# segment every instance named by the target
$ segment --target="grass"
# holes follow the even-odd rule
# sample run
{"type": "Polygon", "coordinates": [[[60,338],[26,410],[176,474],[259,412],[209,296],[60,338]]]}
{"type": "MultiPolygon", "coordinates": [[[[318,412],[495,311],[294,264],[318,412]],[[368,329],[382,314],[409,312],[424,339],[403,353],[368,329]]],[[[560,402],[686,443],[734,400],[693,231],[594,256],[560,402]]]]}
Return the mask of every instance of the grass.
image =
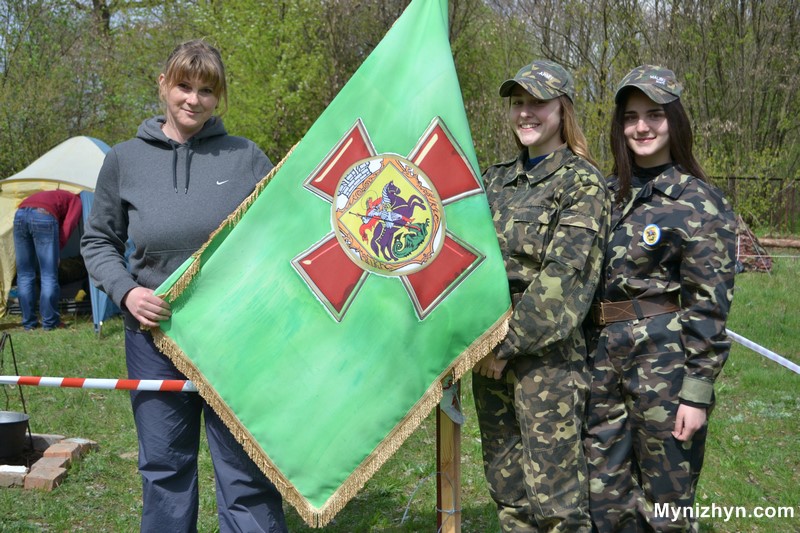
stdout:
{"type": "MultiPolygon", "coordinates": [[[[742,506],[751,513],[757,507],[793,507],[794,518],[737,518],[726,522],[720,518],[701,520],[702,530],[718,532],[759,531],[800,531],[800,382],[800,376],[751,350],[735,344],[716,388],[718,400],[716,409],[711,418],[705,466],[698,486],[698,503],[702,505],[742,506]]],[[[800,287],[797,282],[800,277],[800,259],[783,258],[776,260],[772,274],[744,273],[737,277],[735,298],[727,328],[796,363],[800,363],[800,287]]],[[[785,250],[774,255],[789,254],[785,250]]]]}
{"type": "MultiPolygon", "coordinates": [[[[800,531],[800,376],[736,344],[717,385],[718,406],[712,416],[705,465],[698,489],[698,505],[746,508],[793,506],[795,518],[702,518],[701,532],[800,531]]],[[[5,532],[74,531],[138,532],[140,483],[136,467],[137,446],[127,392],[27,387],[23,390],[33,432],[89,438],[99,443],[99,449],[71,468],[64,484],[50,493],[0,488],[0,530],[5,532]]],[[[419,532],[435,531],[436,517],[435,461],[436,427],[432,414],[324,531],[347,533],[372,531],[419,532]]],[[[20,375],[125,377],[122,323],[115,318],[104,326],[102,339],[96,337],[88,317],[75,317],[69,330],[25,333],[18,327],[19,316],[0,318],[0,329],[10,332],[20,375]]],[[[800,362],[800,283],[800,259],[777,259],[773,275],[748,273],[738,276],[736,294],[728,328],[796,362],[800,362]]],[[[479,437],[468,377],[462,383],[463,406],[468,421],[462,429],[462,532],[498,531],[494,507],[488,495],[481,466],[479,437]]],[[[202,445],[200,461],[201,504],[199,531],[217,531],[212,471],[206,447],[202,445]]],[[[0,409],[21,410],[19,391],[14,387],[0,386],[0,409]]],[[[290,532],[311,531],[291,508],[286,508],[290,532]]],[[[2,374],[15,374],[8,344],[3,355],[2,374]]]]}

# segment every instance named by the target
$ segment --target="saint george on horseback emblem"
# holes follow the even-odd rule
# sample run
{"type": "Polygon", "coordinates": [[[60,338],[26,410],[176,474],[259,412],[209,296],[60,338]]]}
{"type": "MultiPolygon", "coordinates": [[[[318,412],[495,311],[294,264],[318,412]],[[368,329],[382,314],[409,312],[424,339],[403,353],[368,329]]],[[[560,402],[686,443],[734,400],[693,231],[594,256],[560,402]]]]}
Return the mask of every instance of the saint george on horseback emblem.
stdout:
{"type": "Polygon", "coordinates": [[[402,157],[391,154],[382,154],[357,161],[343,174],[337,185],[332,208],[332,218],[337,240],[350,258],[365,269],[378,274],[393,276],[403,276],[419,271],[435,258],[444,243],[442,202],[427,176],[416,166],[402,157]]]}
{"type": "Polygon", "coordinates": [[[406,156],[378,151],[373,144],[361,119],[357,119],[303,182],[304,187],[330,205],[331,230],[292,259],[292,265],[336,321],[341,321],[361,290],[367,286],[384,289],[392,285],[389,279],[379,283],[367,281],[374,275],[397,279],[405,290],[418,318],[424,320],[464,280],[481,264],[485,256],[475,247],[458,235],[458,230],[446,226],[445,208],[459,209],[459,202],[474,195],[484,194],[479,177],[440,117],[435,117],[406,156]]]}

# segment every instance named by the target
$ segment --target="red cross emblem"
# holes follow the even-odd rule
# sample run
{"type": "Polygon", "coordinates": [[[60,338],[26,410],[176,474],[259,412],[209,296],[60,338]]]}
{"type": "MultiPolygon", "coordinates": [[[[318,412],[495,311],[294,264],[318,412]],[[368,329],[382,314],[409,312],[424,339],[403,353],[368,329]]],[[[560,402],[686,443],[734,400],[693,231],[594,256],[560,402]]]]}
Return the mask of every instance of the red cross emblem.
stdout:
{"type": "Polygon", "coordinates": [[[418,317],[423,319],[464,279],[483,261],[484,256],[449,230],[446,224],[444,206],[483,192],[478,177],[441,119],[436,117],[407,157],[386,153],[378,154],[360,118],[304,181],[304,187],[331,204],[332,231],[292,260],[293,266],[336,320],[341,321],[359,291],[370,275],[400,278],[418,317]]]}

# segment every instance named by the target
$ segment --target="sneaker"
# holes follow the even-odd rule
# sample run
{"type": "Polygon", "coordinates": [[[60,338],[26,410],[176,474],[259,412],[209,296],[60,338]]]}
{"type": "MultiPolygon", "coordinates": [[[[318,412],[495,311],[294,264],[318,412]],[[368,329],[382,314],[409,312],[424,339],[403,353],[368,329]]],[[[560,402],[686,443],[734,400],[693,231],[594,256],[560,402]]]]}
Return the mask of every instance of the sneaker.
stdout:
{"type": "Polygon", "coordinates": [[[42,328],[46,331],[49,331],[61,329],[65,329],[69,327],[66,323],[60,321],[57,325],[51,328],[42,328]]]}

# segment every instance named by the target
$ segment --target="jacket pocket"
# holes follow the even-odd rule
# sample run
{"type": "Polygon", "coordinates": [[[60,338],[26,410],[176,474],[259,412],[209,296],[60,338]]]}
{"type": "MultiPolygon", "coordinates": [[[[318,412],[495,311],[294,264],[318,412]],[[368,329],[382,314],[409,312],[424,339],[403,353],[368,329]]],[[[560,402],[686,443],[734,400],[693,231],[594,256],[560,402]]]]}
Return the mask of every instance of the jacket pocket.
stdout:
{"type": "Polygon", "coordinates": [[[508,240],[509,250],[512,256],[528,258],[535,263],[540,264],[543,260],[549,239],[548,235],[552,216],[551,212],[541,207],[515,208],[511,216],[512,224],[511,233],[508,240]]]}
{"type": "Polygon", "coordinates": [[[196,250],[193,249],[180,249],[176,250],[149,251],[145,253],[144,264],[137,276],[137,283],[145,287],[152,289],[156,289],[174,271],[196,250]]]}
{"type": "Polygon", "coordinates": [[[582,271],[596,241],[596,235],[599,229],[599,222],[592,217],[579,213],[565,211],[560,216],[556,233],[556,239],[563,244],[552,251],[555,255],[552,259],[573,268],[578,271],[582,271]]]}

